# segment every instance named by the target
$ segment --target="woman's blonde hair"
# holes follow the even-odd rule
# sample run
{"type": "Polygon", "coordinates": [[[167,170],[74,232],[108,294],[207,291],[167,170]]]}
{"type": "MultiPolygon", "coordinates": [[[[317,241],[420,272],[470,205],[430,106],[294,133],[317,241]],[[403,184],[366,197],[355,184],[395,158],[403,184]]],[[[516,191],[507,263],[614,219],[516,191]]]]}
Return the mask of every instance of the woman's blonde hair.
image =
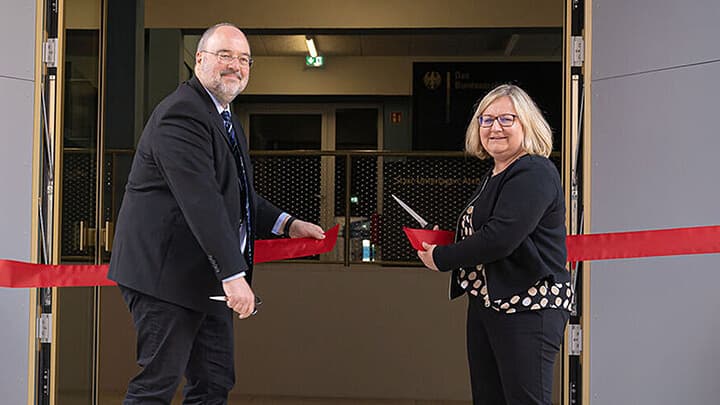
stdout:
{"type": "Polygon", "coordinates": [[[517,113],[517,117],[524,130],[523,150],[528,154],[548,157],[552,150],[552,132],[550,127],[537,106],[527,93],[519,87],[511,84],[503,84],[490,91],[479,103],[467,129],[466,133],[465,148],[466,152],[481,159],[489,158],[488,154],[482,145],[479,133],[478,117],[494,102],[498,99],[505,96],[509,97],[517,113]]]}

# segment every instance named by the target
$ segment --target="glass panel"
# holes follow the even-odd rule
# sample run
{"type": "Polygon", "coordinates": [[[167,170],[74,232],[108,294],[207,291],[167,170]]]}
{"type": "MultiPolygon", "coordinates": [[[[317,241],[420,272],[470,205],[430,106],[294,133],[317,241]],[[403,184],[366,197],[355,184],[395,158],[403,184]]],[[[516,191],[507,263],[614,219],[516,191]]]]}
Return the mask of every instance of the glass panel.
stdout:
{"type": "MultiPolygon", "coordinates": [[[[321,222],[321,158],[317,156],[280,156],[274,157],[252,156],[255,185],[258,193],[280,208],[302,219],[316,223],[321,222]]],[[[322,147],[322,114],[272,114],[250,114],[250,149],[256,151],[279,150],[318,150],[322,147]]],[[[315,256],[310,259],[316,260],[320,258],[315,256]]]]}
{"type": "Polygon", "coordinates": [[[57,289],[57,339],[53,343],[57,345],[57,363],[54,369],[56,380],[56,404],[93,404],[95,371],[95,323],[95,288],[89,287],[75,287],[69,288],[57,289]]]}
{"type": "MultiPolygon", "coordinates": [[[[100,31],[96,29],[66,29],[63,120],[64,124],[62,141],[63,157],[60,254],[62,263],[95,263],[97,238],[98,228],[96,223],[97,143],[99,100],[100,31]]],[[[95,363],[95,312],[96,288],[65,288],[57,290],[57,337],[56,341],[57,361],[54,369],[56,380],[56,404],[92,404],[94,395],[95,363]]]]}
{"type": "MultiPolygon", "coordinates": [[[[304,220],[321,223],[321,157],[316,156],[279,156],[273,157],[253,156],[254,180],[258,193],[282,209],[304,220]]],[[[255,150],[319,150],[321,146],[323,118],[321,114],[250,114],[250,149],[255,150]]]]}
{"type": "Polygon", "coordinates": [[[375,108],[354,108],[352,109],[337,109],[335,117],[336,121],[336,137],[335,142],[337,150],[376,150],[378,145],[378,110],[375,108]]]}
{"type": "MultiPolygon", "coordinates": [[[[254,156],[252,160],[254,172],[254,184],[258,193],[278,207],[304,220],[316,223],[321,223],[321,156],[254,156]]],[[[318,256],[308,257],[314,260],[319,260],[318,256]]]]}
{"type": "MultiPolygon", "coordinates": [[[[347,159],[350,159],[350,190],[349,197],[350,219],[349,236],[350,240],[349,247],[350,261],[356,262],[363,261],[367,262],[375,260],[376,256],[375,247],[376,241],[373,235],[377,235],[377,157],[372,157],[349,156],[343,159],[337,158],[335,166],[335,209],[336,221],[344,226],[345,221],[347,198],[346,192],[347,182],[347,159]]],[[[377,150],[378,144],[378,108],[347,108],[336,110],[335,119],[336,125],[335,138],[336,150],[377,150]]],[[[343,239],[347,234],[342,232],[343,239]]]]}
{"type": "Polygon", "coordinates": [[[382,260],[388,262],[419,262],[416,253],[409,244],[402,230],[402,227],[419,228],[419,224],[391,197],[394,194],[430,223],[439,225],[440,229],[455,230],[458,215],[463,205],[477,187],[484,174],[491,166],[491,161],[472,158],[435,156],[429,157],[386,158],[383,165],[384,176],[381,196],[383,211],[379,221],[381,225],[377,240],[382,247],[382,260]]]}
{"type": "Polygon", "coordinates": [[[374,156],[350,156],[342,158],[338,158],[335,167],[335,212],[337,223],[345,225],[346,206],[348,199],[346,194],[347,178],[346,159],[350,159],[350,192],[349,197],[350,219],[350,261],[375,261],[375,255],[372,251],[374,242],[372,237],[373,231],[377,229],[377,166],[378,158],[374,156]]]}
{"type": "MultiPolygon", "coordinates": [[[[172,68],[149,64],[157,59],[149,57],[145,66],[141,63],[146,39],[142,27],[142,2],[122,0],[107,1],[107,13],[106,46],[104,68],[104,114],[102,122],[102,168],[98,191],[100,195],[98,258],[100,263],[108,263],[111,255],[115,225],[131,166],[136,144],[142,129],[145,92],[142,85],[151,79],[145,79],[145,74],[156,73],[161,69],[166,75],[166,80],[152,88],[165,95],[177,87],[177,78],[167,72],[177,71],[177,65],[172,68]]],[[[135,363],[135,331],[126,306],[117,287],[103,287],[98,289],[97,352],[97,380],[98,404],[119,403],[128,382],[137,370],[135,363]]],[[[167,62],[176,64],[178,59],[169,51],[167,62]]],[[[175,50],[169,39],[166,48],[175,50]]]]}
{"type": "Polygon", "coordinates": [[[318,114],[250,114],[250,149],[255,150],[320,150],[321,146],[322,122],[322,115],[318,114]]]}
{"type": "Polygon", "coordinates": [[[95,193],[97,171],[96,164],[99,86],[98,85],[99,39],[100,33],[96,30],[66,30],[66,57],[65,61],[64,100],[62,201],[62,219],[61,256],[63,261],[84,262],[93,262],[95,255],[94,232],[96,228],[95,219],[96,202],[95,193]]]}

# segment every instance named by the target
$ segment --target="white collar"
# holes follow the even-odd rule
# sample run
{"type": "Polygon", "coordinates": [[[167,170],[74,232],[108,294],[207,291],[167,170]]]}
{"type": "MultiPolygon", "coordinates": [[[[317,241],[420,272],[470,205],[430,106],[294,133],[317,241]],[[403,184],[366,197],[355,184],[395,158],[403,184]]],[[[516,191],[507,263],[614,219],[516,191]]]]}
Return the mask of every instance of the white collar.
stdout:
{"type": "Polygon", "coordinates": [[[211,98],[219,114],[220,114],[225,111],[226,111],[230,112],[229,107],[229,105],[227,108],[223,107],[213,94],[206,88],[203,85],[203,87],[208,94],[211,98]]]}

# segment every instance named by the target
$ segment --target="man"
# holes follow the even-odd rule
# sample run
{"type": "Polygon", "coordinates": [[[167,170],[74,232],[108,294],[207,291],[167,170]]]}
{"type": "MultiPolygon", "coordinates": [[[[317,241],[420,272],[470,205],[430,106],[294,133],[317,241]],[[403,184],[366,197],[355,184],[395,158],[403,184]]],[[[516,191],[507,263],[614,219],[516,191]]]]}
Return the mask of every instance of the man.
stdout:
{"type": "Polygon", "coordinates": [[[252,184],[252,169],[242,128],[229,111],[230,102],[247,86],[252,60],[246,36],[232,24],[219,24],[207,29],[198,44],[194,79],[182,84],[156,107],[145,128],[137,148],[119,216],[108,278],[117,282],[132,315],[137,333],[137,360],[142,370],[129,384],[125,404],[169,404],[183,376],[187,379],[184,391],[185,403],[224,404],[234,383],[232,309],[243,320],[254,312],[255,296],[250,286],[254,235],[283,234],[292,237],[325,238],[319,226],[289,216],[255,193],[252,184]],[[217,302],[208,297],[226,296],[226,302],[217,302]]]}

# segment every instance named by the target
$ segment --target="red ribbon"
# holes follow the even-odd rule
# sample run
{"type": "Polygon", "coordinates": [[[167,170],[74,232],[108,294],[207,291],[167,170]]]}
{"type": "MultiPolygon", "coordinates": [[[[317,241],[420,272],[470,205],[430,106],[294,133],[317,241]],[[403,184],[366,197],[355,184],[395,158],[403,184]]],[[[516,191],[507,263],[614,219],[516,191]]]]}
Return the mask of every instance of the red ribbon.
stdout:
{"type": "MultiPolygon", "coordinates": [[[[583,235],[571,235],[567,237],[568,262],[663,256],[720,253],[720,225],[669,229],[583,235]]],[[[116,285],[107,278],[108,265],[41,265],[9,260],[0,260],[0,287],[30,288],[34,287],[97,286],[116,285]]],[[[255,242],[257,263],[314,255],[328,252],[334,248],[338,234],[338,225],[326,232],[326,239],[320,240],[307,238],[293,239],[260,240],[255,242]]],[[[449,231],[403,228],[412,246],[417,250],[422,250],[422,242],[446,246],[454,241],[454,233],[449,231]]]]}
{"type": "MultiPolygon", "coordinates": [[[[680,255],[720,253],[720,226],[703,226],[671,229],[580,235],[571,235],[567,237],[568,261],[572,263],[582,261],[680,255]]],[[[453,233],[448,231],[436,231],[420,229],[403,228],[412,246],[417,250],[423,250],[422,245],[423,241],[431,244],[446,245],[453,242],[453,233]]]]}
{"type": "Polygon", "coordinates": [[[412,246],[416,250],[426,250],[422,247],[422,243],[424,242],[441,246],[447,245],[453,243],[454,239],[454,234],[452,231],[419,229],[403,227],[403,229],[412,246]]]}
{"type": "Polygon", "coordinates": [[[115,283],[107,278],[108,265],[46,265],[7,260],[0,260],[0,286],[18,288],[84,286],[104,286],[115,285],[115,283]]]}
{"type": "MultiPolygon", "coordinates": [[[[0,259],[0,287],[27,288],[83,286],[108,286],[117,285],[112,281],[107,279],[108,265],[49,265],[35,264],[17,261],[0,259]]],[[[320,240],[309,238],[262,240],[255,241],[255,262],[259,263],[315,255],[331,251],[335,246],[338,234],[339,224],[325,232],[325,238],[320,240]]]]}
{"type": "Polygon", "coordinates": [[[593,260],[600,260],[662,256],[720,253],[720,226],[702,226],[670,229],[626,232],[579,235],[571,235],[567,237],[568,261],[573,262],[593,260]]]}
{"type": "Polygon", "coordinates": [[[257,240],[255,243],[255,263],[261,263],[315,255],[330,252],[335,246],[339,230],[339,225],[335,225],[334,227],[325,232],[325,239],[319,239],[307,238],[285,239],[257,240]]]}

